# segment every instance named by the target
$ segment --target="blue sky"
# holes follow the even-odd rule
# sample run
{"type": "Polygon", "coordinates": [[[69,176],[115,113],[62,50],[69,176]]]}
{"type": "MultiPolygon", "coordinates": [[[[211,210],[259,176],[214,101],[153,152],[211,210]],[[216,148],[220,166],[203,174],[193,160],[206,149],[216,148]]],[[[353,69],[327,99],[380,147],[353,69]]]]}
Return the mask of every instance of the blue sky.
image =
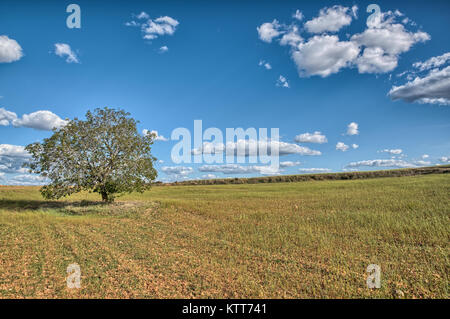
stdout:
{"type": "Polygon", "coordinates": [[[170,151],[177,141],[170,141],[171,131],[179,126],[193,130],[193,120],[203,120],[203,127],[232,128],[279,128],[282,142],[320,151],[321,155],[312,156],[297,152],[281,156],[279,162],[287,162],[276,174],[294,174],[318,171],[366,170],[444,164],[450,161],[450,80],[448,31],[450,27],[450,3],[446,1],[118,1],[75,1],[81,7],[81,29],[69,29],[66,24],[68,1],[1,1],[0,7],[0,184],[31,184],[42,182],[19,168],[26,156],[22,147],[51,135],[51,126],[63,125],[65,118],[83,117],[87,110],[105,106],[124,109],[140,121],[139,130],[155,130],[164,137],[154,143],[153,153],[161,162],[157,163],[159,179],[165,181],[215,177],[256,176],[267,172],[258,164],[240,164],[205,168],[203,164],[173,164],[170,151]],[[368,26],[366,7],[375,2],[381,9],[380,18],[368,26]],[[357,123],[355,134],[347,134],[349,123],[357,123]]]}

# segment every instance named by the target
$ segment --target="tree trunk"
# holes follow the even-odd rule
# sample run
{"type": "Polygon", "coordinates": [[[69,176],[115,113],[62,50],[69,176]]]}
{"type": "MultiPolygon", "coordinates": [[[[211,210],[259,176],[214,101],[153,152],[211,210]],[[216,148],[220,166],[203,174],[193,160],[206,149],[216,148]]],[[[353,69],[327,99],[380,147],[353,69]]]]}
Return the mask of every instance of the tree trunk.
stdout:
{"type": "Polygon", "coordinates": [[[101,192],[102,200],[104,202],[109,202],[109,200],[108,193],[106,191],[102,191],[104,192],[101,192]]]}

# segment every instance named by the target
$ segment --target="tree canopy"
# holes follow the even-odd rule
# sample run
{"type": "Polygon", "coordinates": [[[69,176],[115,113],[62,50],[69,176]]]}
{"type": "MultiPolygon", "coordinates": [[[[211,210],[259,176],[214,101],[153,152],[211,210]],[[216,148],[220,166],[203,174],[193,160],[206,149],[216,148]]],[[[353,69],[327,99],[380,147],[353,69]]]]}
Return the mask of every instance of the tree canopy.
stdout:
{"type": "Polygon", "coordinates": [[[41,143],[37,142],[26,146],[26,150],[31,154],[31,160],[26,165],[33,172],[49,179],[50,183],[42,187],[41,192],[46,199],[56,199],[85,190],[100,193],[104,202],[113,201],[115,194],[135,191],[142,192],[150,187],[151,182],[155,180],[157,173],[153,166],[155,159],[151,154],[151,149],[155,136],[151,134],[140,135],[137,130],[137,121],[130,117],[130,114],[121,109],[117,110],[105,107],[86,112],[85,120],[75,119],[68,121],[67,125],[59,129],[54,129],[52,137],[47,138],[41,143]]]}

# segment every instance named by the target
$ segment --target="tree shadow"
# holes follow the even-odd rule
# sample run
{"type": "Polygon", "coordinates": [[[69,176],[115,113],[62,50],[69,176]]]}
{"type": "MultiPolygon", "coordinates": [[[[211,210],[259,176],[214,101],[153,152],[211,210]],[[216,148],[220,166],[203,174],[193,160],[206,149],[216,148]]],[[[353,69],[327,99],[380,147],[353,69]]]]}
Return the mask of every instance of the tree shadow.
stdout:
{"type": "Polygon", "coordinates": [[[85,200],[79,201],[58,201],[36,200],[18,200],[0,199],[0,210],[5,209],[5,210],[22,211],[34,211],[51,209],[55,209],[62,213],[67,213],[71,215],[82,215],[82,214],[99,207],[108,206],[108,204],[101,201],[89,201],[85,200]]]}

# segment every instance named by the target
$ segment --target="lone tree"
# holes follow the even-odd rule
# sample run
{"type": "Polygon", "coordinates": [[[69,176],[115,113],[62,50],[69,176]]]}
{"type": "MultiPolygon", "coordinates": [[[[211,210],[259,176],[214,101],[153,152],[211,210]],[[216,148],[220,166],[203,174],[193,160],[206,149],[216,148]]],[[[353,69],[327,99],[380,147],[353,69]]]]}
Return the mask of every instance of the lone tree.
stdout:
{"type": "Polygon", "coordinates": [[[26,150],[30,153],[32,157],[30,162],[26,164],[30,171],[48,178],[51,182],[47,185],[42,187],[41,192],[45,199],[56,199],[85,190],[100,193],[104,202],[112,202],[115,194],[135,191],[142,192],[150,187],[150,183],[155,180],[157,173],[153,166],[155,159],[151,154],[151,146],[155,137],[152,133],[141,137],[136,128],[137,123],[126,111],[106,108],[86,112],[86,120],[71,119],[63,128],[55,129],[52,137],[44,139],[43,143],[38,142],[26,146],[26,150]]]}

